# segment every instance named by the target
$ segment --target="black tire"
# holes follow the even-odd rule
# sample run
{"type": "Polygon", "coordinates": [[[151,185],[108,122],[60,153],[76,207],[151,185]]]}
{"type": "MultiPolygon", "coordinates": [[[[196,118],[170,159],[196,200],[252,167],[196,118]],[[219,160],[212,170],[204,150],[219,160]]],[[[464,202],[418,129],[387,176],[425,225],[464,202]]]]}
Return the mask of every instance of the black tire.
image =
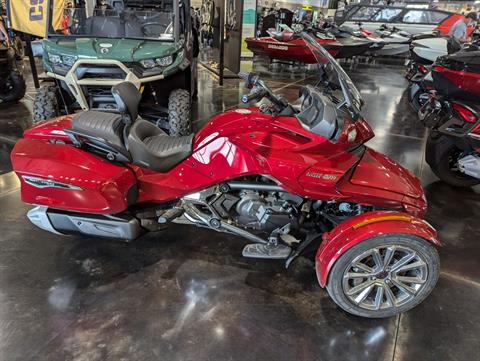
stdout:
{"type": "Polygon", "coordinates": [[[465,174],[458,170],[456,165],[459,158],[463,151],[456,146],[448,137],[432,132],[427,139],[426,152],[426,158],[429,165],[434,174],[444,182],[455,187],[471,187],[480,184],[480,180],[465,174]]]}
{"type": "Polygon", "coordinates": [[[14,102],[19,100],[23,98],[26,92],[26,83],[24,77],[20,73],[16,71],[12,71],[9,75],[5,83],[0,90],[0,99],[5,102],[14,102]]]}
{"type": "Polygon", "coordinates": [[[58,100],[58,91],[56,86],[41,86],[36,95],[33,106],[33,123],[35,123],[60,116],[60,112],[58,100]]]}
{"type": "Polygon", "coordinates": [[[191,134],[191,100],[189,92],[183,89],[176,89],[171,92],[169,96],[168,109],[169,114],[170,136],[183,136],[191,134]]]}
{"type": "Polygon", "coordinates": [[[25,56],[25,50],[22,39],[20,37],[16,36],[13,40],[13,44],[15,51],[16,59],[19,60],[23,60],[23,59],[25,56]]]}
{"type": "MultiPolygon", "coordinates": [[[[389,234],[371,238],[358,244],[347,251],[336,261],[330,272],[327,285],[327,290],[330,296],[338,306],[347,312],[359,316],[369,318],[383,318],[390,317],[409,310],[421,303],[432,291],[439,277],[440,263],[438,253],[434,246],[422,238],[405,234],[389,234]],[[351,301],[345,293],[343,285],[344,280],[344,276],[351,266],[353,261],[358,257],[371,249],[378,247],[387,247],[389,246],[403,247],[414,251],[426,265],[426,279],[413,297],[397,307],[389,307],[377,310],[373,310],[362,307],[351,301]]],[[[382,302],[386,295],[382,293],[382,302]]],[[[393,258],[391,262],[399,262],[393,258]]],[[[393,263],[392,268],[396,265],[393,263]]]]}

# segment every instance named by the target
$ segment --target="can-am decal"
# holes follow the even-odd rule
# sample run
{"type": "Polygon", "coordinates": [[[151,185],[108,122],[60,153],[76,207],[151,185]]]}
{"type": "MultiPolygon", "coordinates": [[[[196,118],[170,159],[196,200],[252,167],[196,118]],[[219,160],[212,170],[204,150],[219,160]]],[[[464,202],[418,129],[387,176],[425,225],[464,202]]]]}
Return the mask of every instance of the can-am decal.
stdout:
{"type": "Polygon", "coordinates": [[[270,49],[282,50],[286,51],[288,50],[288,46],[277,45],[273,45],[269,44],[268,47],[270,49]]]}

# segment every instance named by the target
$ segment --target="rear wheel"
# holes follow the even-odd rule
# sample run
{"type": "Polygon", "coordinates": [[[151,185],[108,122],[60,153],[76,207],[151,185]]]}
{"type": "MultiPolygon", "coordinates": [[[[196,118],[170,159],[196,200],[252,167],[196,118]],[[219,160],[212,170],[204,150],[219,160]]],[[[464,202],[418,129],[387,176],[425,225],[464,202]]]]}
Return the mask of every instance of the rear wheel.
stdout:
{"type": "Polygon", "coordinates": [[[426,152],[426,158],[432,160],[429,164],[434,174],[444,182],[455,187],[471,187],[480,184],[480,180],[470,176],[461,172],[458,166],[458,160],[467,155],[466,153],[459,148],[447,137],[435,133],[431,133],[427,141],[426,152]]]}
{"type": "Polygon", "coordinates": [[[171,92],[169,96],[168,111],[169,115],[170,135],[173,136],[180,136],[189,135],[191,132],[191,102],[190,93],[183,89],[176,89],[171,92]]]}
{"type": "Polygon", "coordinates": [[[25,94],[26,90],[26,83],[24,77],[20,73],[16,71],[12,71],[6,80],[2,85],[0,91],[0,99],[5,102],[12,102],[17,101],[23,98],[25,94]]]}
{"type": "Polygon", "coordinates": [[[60,111],[58,99],[58,91],[56,86],[41,86],[36,95],[33,106],[33,122],[36,123],[45,120],[49,119],[54,118],[60,115],[60,111]]]}
{"type": "Polygon", "coordinates": [[[415,236],[403,234],[391,234],[371,238],[356,245],[343,254],[335,263],[330,273],[327,288],[329,294],[338,306],[350,313],[359,316],[370,318],[381,318],[393,316],[411,309],[423,301],[433,289],[439,277],[439,257],[435,247],[423,239],[415,236]]]}

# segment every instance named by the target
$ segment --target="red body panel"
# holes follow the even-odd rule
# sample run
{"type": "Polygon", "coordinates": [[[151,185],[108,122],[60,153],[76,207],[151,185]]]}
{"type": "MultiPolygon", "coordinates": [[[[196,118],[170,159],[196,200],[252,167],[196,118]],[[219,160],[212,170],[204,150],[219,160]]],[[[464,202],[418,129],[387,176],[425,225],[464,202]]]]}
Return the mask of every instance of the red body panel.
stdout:
{"type": "Polygon", "coordinates": [[[448,69],[442,66],[435,66],[432,70],[435,81],[439,83],[442,91],[447,95],[451,95],[459,93],[465,93],[473,97],[480,97],[480,73],[478,73],[448,69]]]}
{"type": "Polygon", "coordinates": [[[136,183],[138,190],[137,203],[148,202],[161,203],[177,199],[219,183],[247,175],[266,175],[287,191],[311,199],[343,199],[347,201],[405,211],[415,215],[423,215],[426,205],[420,183],[407,171],[386,157],[367,148],[363,153],[349,152],[348,149],[359,145],[374,135],[367,122],[360,120],[354,123],[346,120],[338,143],[333,143],[304,129],[294,117],[275,117],[261,113],[256,107],[249,110],[230,111],[214,117],[195,137],[191,156],[167,173],[159,173],[131,165],[122,167],[114,165],[101,158],[68,145],[47,143],[46,139],[66,139],[60,128],[69,125],[70,117],[44,123],[25,132],[24,139],[17,144],[12,152],[12,163],[17,174],[50,178],[61,182],[67,174],[73,184],[82,187],[78,179],[88,179],[87,174],[100,186],[86,187],[97,192],[90,201],[77,195],[63,195],[66,191],[46,197],[39,190],[27,185],[22,192],[25,202],[80,212],[112,214],[127,209],[127,191],[136,183]],[[356,138],[348,140],[348,133],[356,129],[356,138]],[[103,192],[107,184],[114,184],[113,191],[103,192]]]}
{"type": "MultiPolygon", "coordinates": [[[[247,48],[255,54],[264,55],[268,56],[273,59],[287,60],[310,64],[315,64],[318,62],[310,50],[306,45],[303,39],[296,39],[288,41],[280,41],[270,37],[264,37],[260,38],[246,38],[247,48]]],[[[343,45],[335,40],[322,40],[318,39],[317,41],[333,56],[337,54],[342,46],[343,45]]]]}
{"type": "Polygon", "coordinates": [[[369,212],[350,218],[343,222],[330,232],[324,234],[322,242],[316,254],[316,272],[319,283],[323,288],[327,283],[328,275],[332,267],[339,257],[349,249],[363,241],[376,236],[384,234],[406,234],[420,237],[432,243],[437,246],[441,245],[437,238],[436,231],[427,223],[415,217],[411,217],[404,213],[384,211],[378,212],[369,212]],[[384,217],[389,217],[396,216],[409,218],[409,221],[391,220],[386,220],[368,224],[355,229],[354,225],[377,218],[380,220],[384,217]]]}
{"type": "Polygon", "coordinates": [[[407,212],[418,217],[423,217],[426,211],[427,205],[420,182],[415,176],[392,160],[384,155],[377,152],[371,149],[367,148],[361,160],[355,169],[351,177],[342,181],[338,186],[338,190],[344,195],[354,197],[358,203],[371,204],[390,209],[395,209],[400,211],[407,212]]]}

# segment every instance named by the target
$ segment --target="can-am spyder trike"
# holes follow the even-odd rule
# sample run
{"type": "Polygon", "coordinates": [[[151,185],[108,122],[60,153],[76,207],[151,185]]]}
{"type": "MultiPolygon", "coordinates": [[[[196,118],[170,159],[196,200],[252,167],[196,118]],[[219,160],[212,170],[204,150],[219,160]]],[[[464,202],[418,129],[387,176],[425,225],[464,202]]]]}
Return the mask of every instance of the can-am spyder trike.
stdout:
{"type": "Polygon", "coordinates": [[[247,87],[252,91],[242,99],[245,103],[266,98],[269,105],[232,110],[215,116],[195,135],[173,138],[147,121],[137,118],[137,106],[141,95],[131,83],[121,83],[112,88],[120,113],[92,110],[51,120],[30,128],[16,144],[11,156],[14,169],[20,179],[22,200],[37,206],[28,212],[29,219],[39,227],[57,234],[80,234],[133,240],[145,232],[160,230],[176,219],[214,230],[240,236],[251,242],[242,250],[245,257],[284,260],[287,266],[298,256],[313,252],[318,280],[338,305],[349,313],[366,317],[388,317],[412,308],[424,300],[434,287],[439,275],[439,260],[436,247],[440,245],[435,230],[423,219],[427,205],[419,180],[392,160],[363,145],[375,135],[360,113],[362,102],[358,91],[338,63],[309,34],[301,34],[318,61],[321,78],[317,85],[303,88],[298,104],[291,104],[277,95],[255,74],[245,76],[247,87]]]}

